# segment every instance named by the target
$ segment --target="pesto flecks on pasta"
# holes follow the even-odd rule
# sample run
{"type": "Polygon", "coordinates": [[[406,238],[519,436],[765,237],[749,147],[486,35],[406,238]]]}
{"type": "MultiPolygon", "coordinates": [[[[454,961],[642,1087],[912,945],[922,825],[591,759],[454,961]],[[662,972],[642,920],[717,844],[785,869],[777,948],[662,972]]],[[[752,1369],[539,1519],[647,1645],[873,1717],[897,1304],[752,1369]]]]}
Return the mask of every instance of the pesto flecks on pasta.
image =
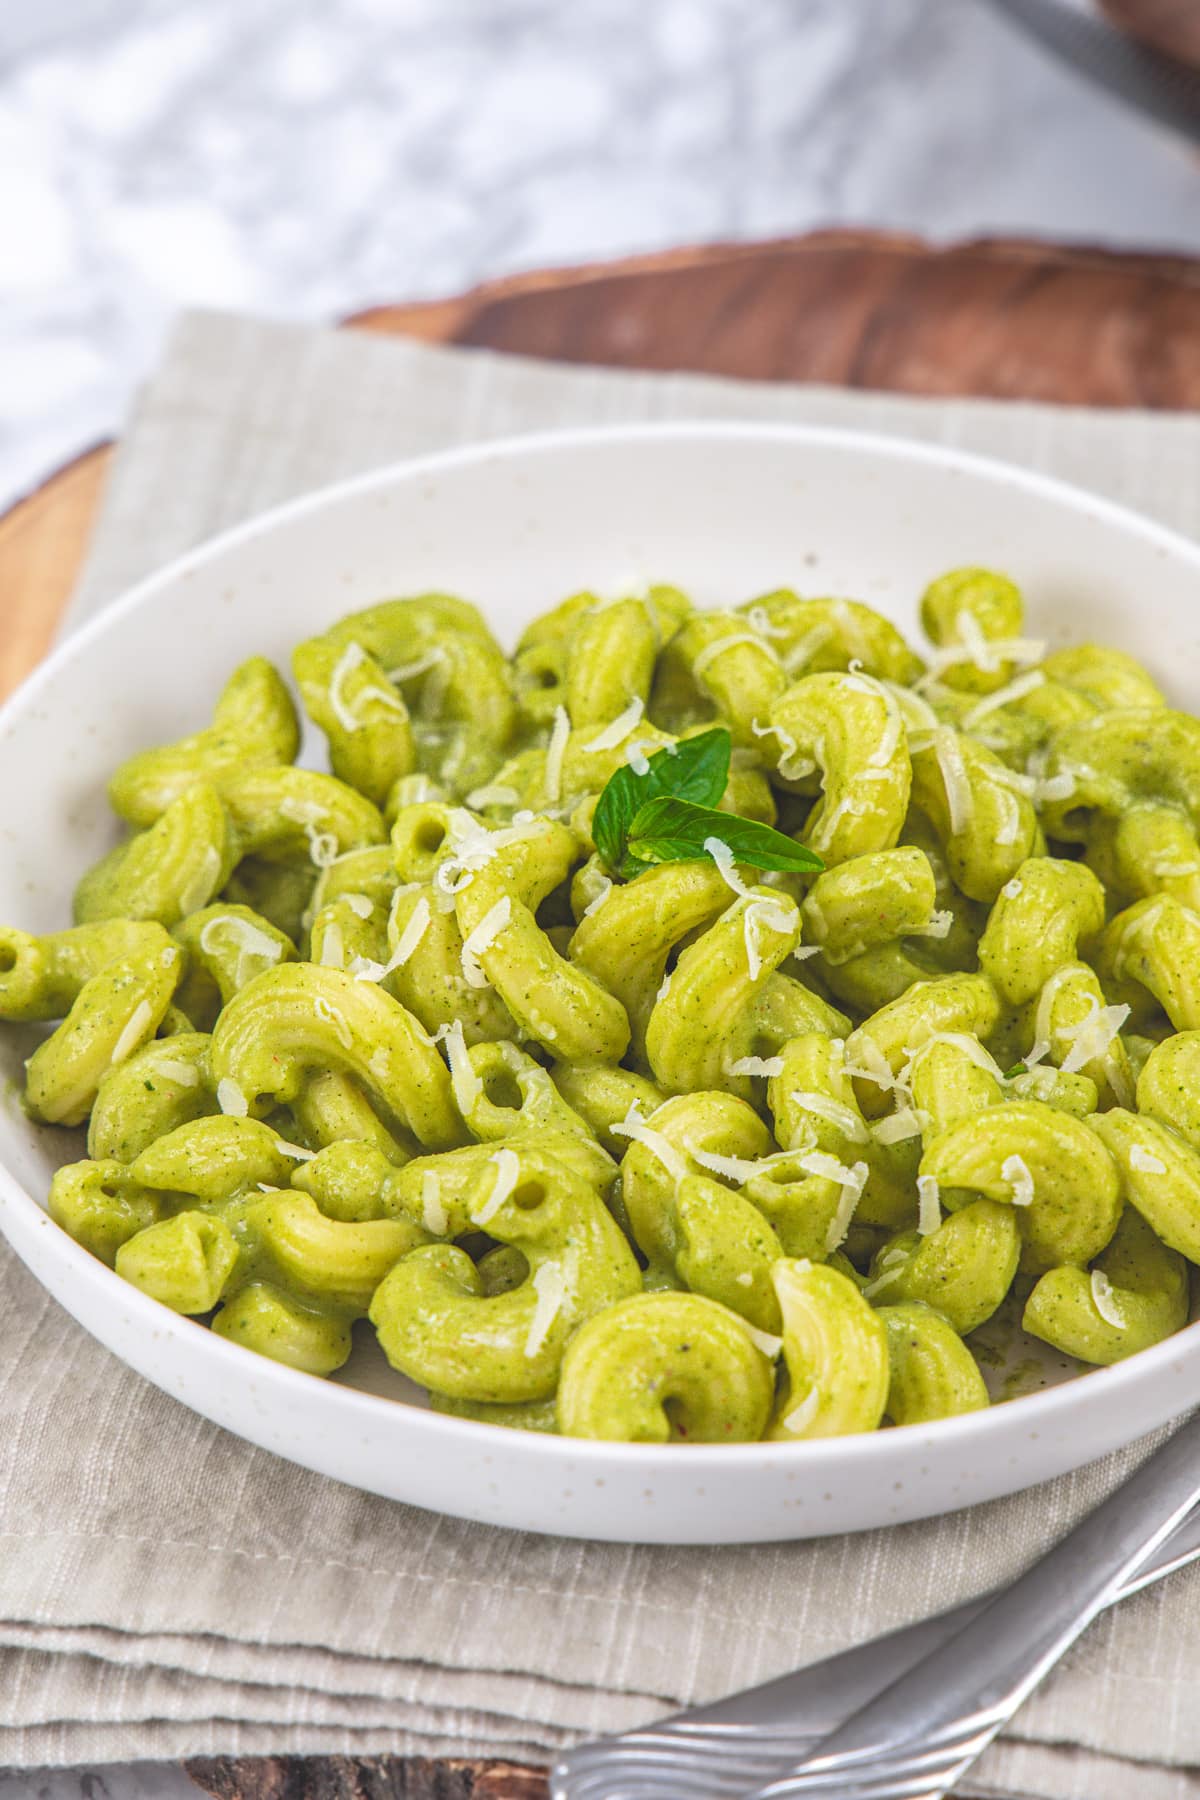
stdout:
{"type": "Polygon", "coordinates": [[[649,1444],[794,1440],[924,1423],[989,1405],[983,1374],[1001,1320],[1082,1364],[1107,1364],[1161,1340],[1188,1320],[1188,1262],[1200,1262],[1200,721],[1170,709],[1149,675],[1124,653],[1089,644],[1051,653],[1026,634],[1020,591],[1001,574],[961,568],[934,580],[922,598],[923,654],[864,604],[777,591],[722,611],[697,611],[677,588],[570,597],[533,622],[507,657],[475,607],[445,593],[385,602],[341,620],[294,652],[302,708],[327,740],[330,773],[296,767],[300,721],[285,679],[259,656],[234,671],[206,729],[131,757],[108,784],[127,836],[78,882],[70,928],[0,932],[0,1017],[51,1027],[27,1064],[27,1112],[46,1126],[86,1126],[88,1158],[60,1168],[48,1196],[52,1219],[128,1282],[235,1343],[316,1376],[339,1369],[362,1331],[446,1414],[523,1429],[649,1444]]]}

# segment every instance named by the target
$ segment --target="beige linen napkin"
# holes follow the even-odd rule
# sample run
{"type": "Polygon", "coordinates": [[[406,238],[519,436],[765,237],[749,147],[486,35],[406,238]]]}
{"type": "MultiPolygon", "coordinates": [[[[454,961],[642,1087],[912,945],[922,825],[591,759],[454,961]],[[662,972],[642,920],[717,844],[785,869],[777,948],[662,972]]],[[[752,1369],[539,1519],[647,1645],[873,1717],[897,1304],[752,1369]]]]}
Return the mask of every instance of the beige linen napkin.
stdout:
{"type": "MultiPolygon", "coordinates": [[[[0,1766],[255,1752],[494,1754],[540,1759],[578,1736],[627,1727],[805,1663],[1008,1579],[1132,1469],[1150,1442],[1028,1494],[927,1523],[821,1542],[717,1550],[620,1547],[520,1536],[391,1505],[277,1461],[201,1420],[115,1362],[48,1300],[13,1256],[0,1249],[0,1766]]],[[[72,623],[180,550],[279,499],[390,458],[548,424],[691,416],[810,420],[865,426],[961,444],[1074,478],[1195,533],[1200,527],[1200,423],[1193,418],[1101,413],[574,369],[199,314],[184,319],[122,446],[72,623]]],[[[1016,1732],[986,1754],[969,1793],[1047,1800],[1198,1800],[1200,1723],[1191,1676],[1200,1659],[1200,1572],[1185,1572],[1107,1615],[1018,1718],[1016,1732]]]]}

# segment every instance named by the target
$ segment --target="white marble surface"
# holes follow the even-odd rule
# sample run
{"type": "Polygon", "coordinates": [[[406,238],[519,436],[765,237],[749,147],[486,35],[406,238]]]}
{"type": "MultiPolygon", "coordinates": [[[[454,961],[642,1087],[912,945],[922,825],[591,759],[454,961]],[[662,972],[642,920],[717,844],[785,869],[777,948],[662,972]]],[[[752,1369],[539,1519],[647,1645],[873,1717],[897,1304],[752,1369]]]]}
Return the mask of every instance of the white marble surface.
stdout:
{"type": "Polygon", "coordinates": [[[698,240],[764,236],[846,221],[918,229],[937,238],[1009,229],[1114,243],[1200,248],[1200,172],[1185,148],[1085,86],[970,0],[501,0],[5,0],[0,9],[0,503],[118,423],[174,309],[187,302],[320,319],[375,301],[446,293],[493,274],[698,240]]]}

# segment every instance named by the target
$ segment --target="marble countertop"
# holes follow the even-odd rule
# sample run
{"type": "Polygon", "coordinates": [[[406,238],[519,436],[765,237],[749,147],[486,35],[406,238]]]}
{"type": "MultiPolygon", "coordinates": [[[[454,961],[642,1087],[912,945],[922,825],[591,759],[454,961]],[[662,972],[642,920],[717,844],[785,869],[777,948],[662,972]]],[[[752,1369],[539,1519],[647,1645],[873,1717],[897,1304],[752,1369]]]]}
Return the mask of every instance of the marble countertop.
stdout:
{"type": "Polygon", "coordinates": [[[444,294],[503,272],[707,240],[762,237],[839,223],[909,228],[939,239],[1003,230],[1200,252],[1200,170],[1185,146],[1117,107],[969,0],[655,0],[322,0],[43,0],[0,17],[0,506],[85,445],[115,431],[178,306],[205,303],[283,317],[326,318],[375,302],[444,294]]]}

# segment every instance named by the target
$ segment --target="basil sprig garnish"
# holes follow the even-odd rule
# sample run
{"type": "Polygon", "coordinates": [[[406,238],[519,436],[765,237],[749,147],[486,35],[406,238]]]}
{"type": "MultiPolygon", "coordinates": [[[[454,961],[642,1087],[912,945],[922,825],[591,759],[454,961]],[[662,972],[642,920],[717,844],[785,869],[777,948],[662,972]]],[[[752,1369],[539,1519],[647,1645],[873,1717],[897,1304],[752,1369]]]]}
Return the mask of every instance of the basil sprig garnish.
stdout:
{"type": "Polygon", "coordinates": [[[728,782],[732,746],[729,732],[719,726],[650,755],[641,774],[627,763],[617,769],[601,793],[593,815],[592,836],[600,856],[615,875],[628,880],[654,864],[707,859],[706,840],[716,838],[727,845],[736,862],[758,869],[803,872],[821,871],[824,863],[815,853],[767,825],[716,809],[728,782]]]}

